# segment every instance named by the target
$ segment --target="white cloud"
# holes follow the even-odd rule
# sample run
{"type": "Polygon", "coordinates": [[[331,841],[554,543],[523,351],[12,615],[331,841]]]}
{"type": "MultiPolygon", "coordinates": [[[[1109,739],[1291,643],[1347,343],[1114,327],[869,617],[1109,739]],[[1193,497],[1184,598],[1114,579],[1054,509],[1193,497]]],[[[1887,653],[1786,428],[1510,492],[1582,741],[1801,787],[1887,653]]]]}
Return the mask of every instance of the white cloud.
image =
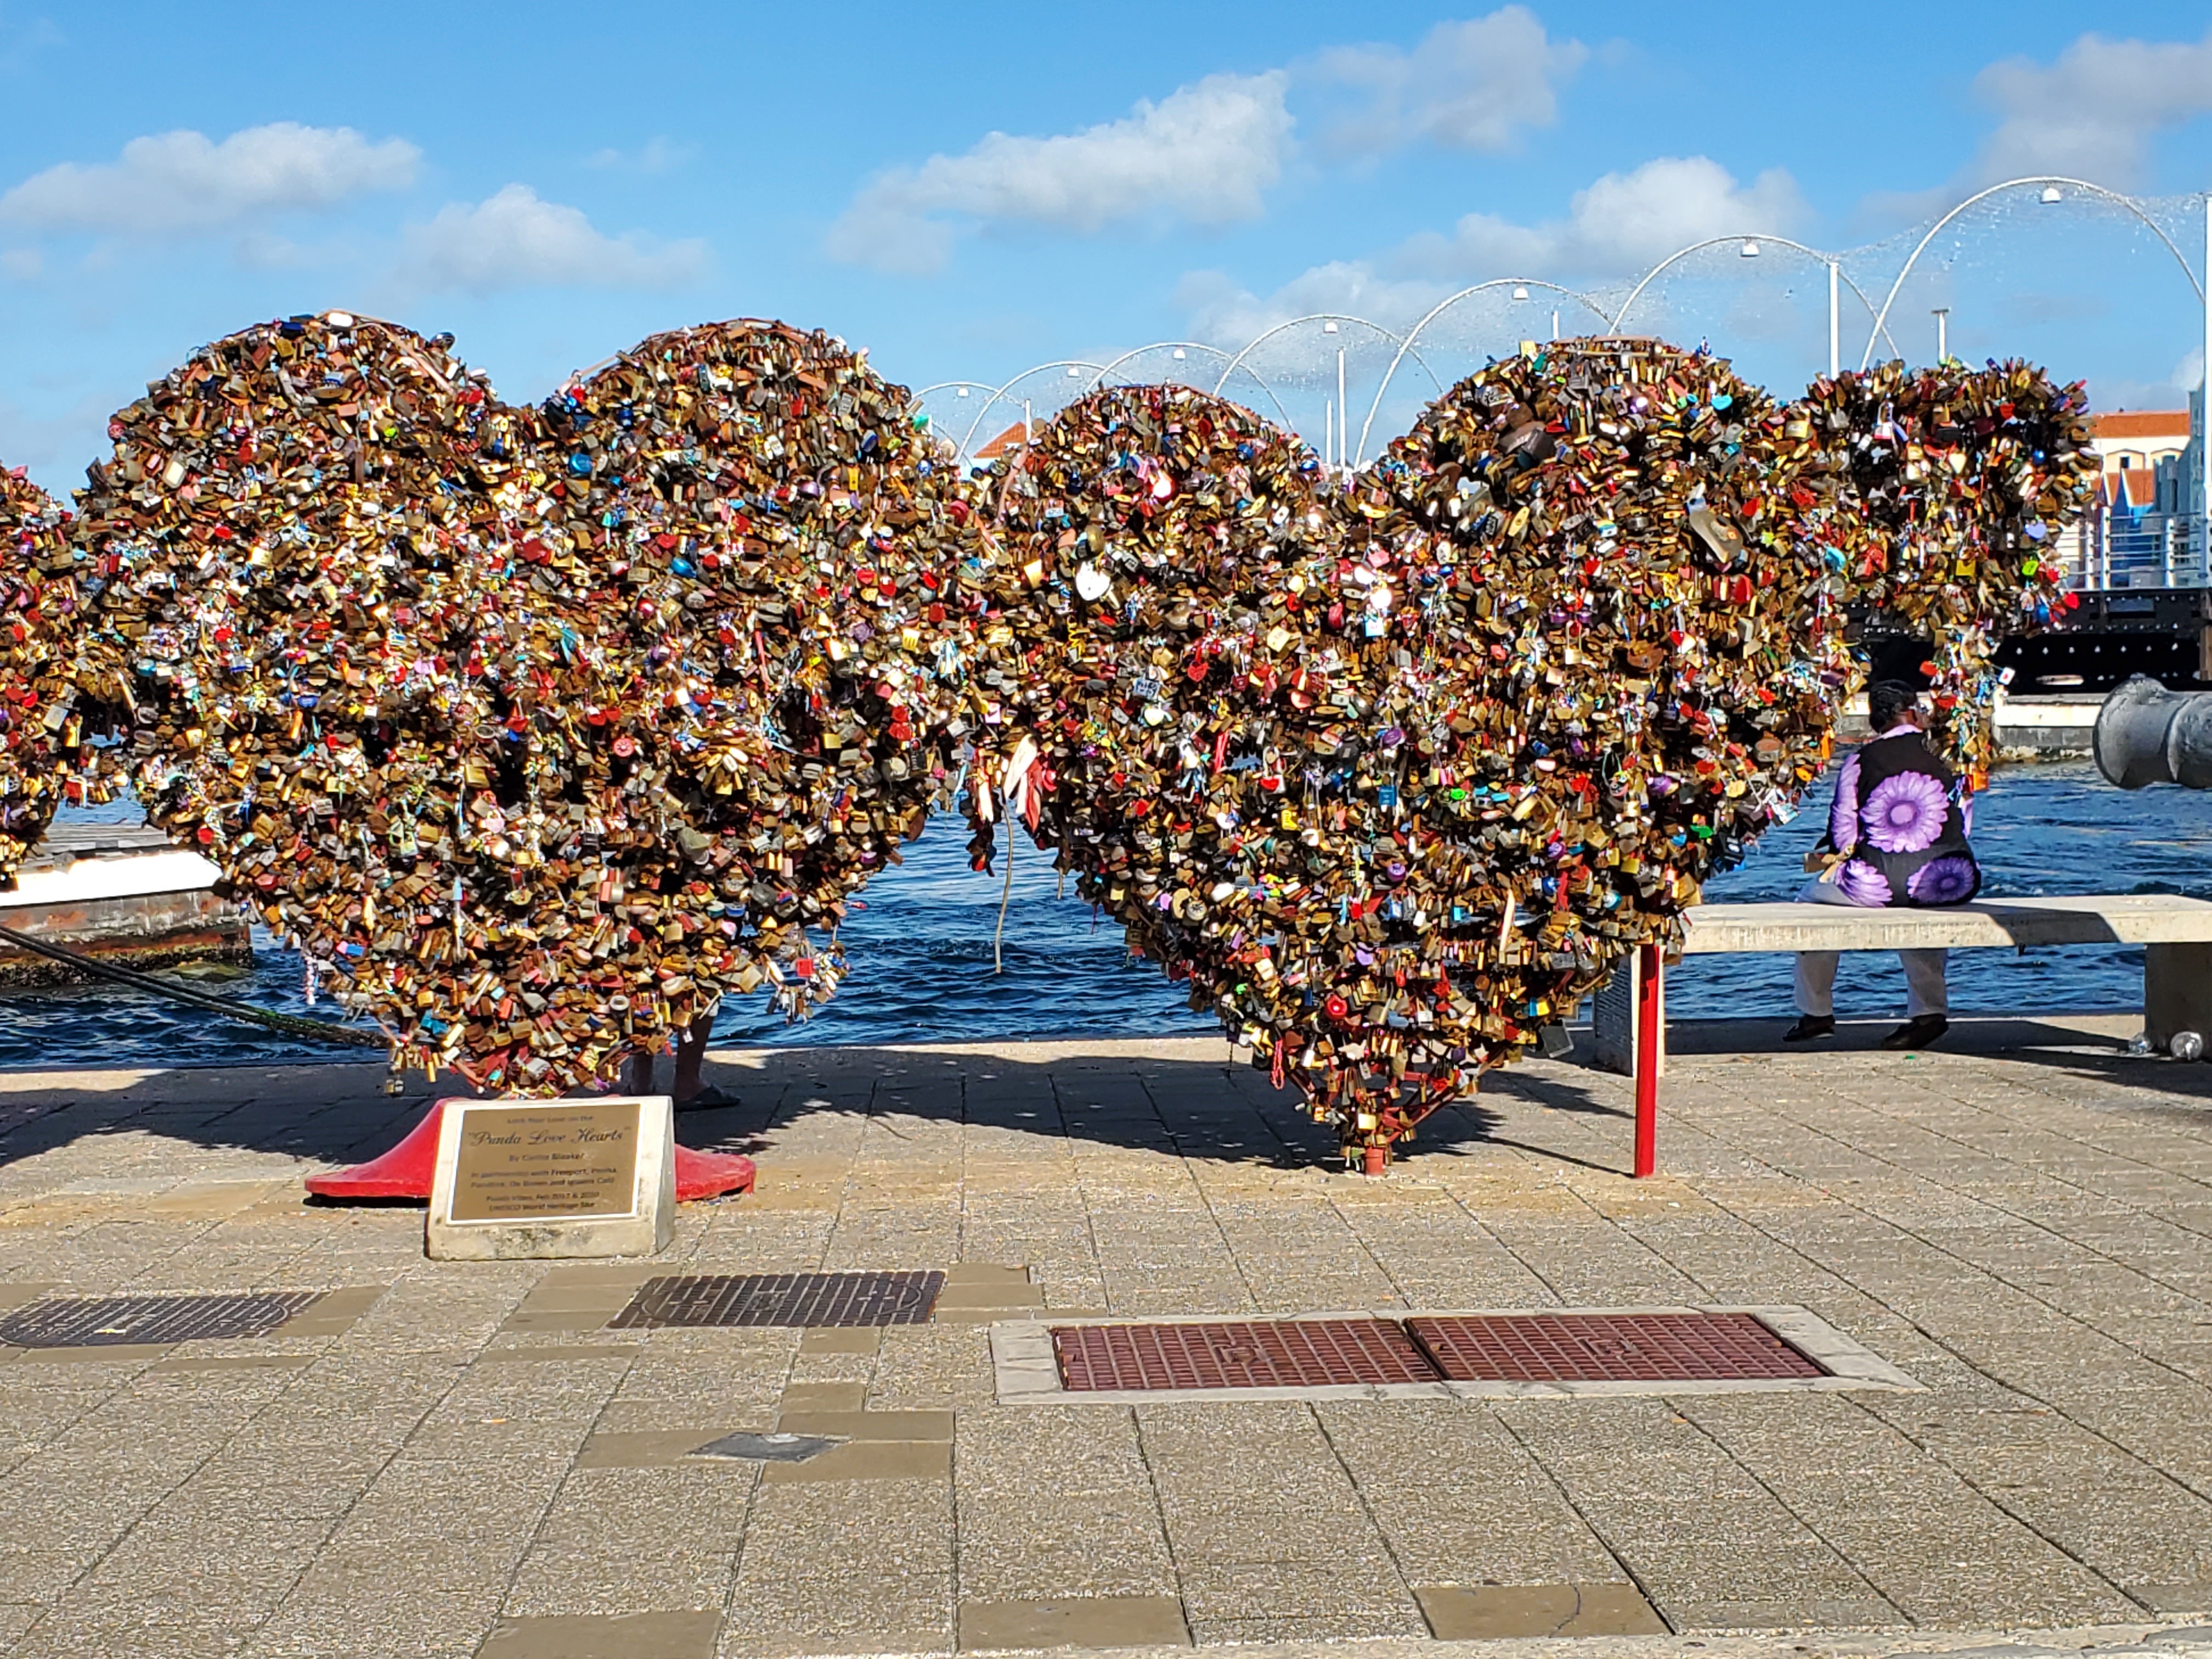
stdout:
{"type": "Polygon", "coordinates": [[[17,282],[34,282],[45,274],[45,263],[42,251],[36,247],[18,247],[0,252],[0,274],[17,282]]]}
{"type": "Polygon", "coordinates": [[[428,222],[409,226],[405,231],[399,282],[417,290],[457,289],[482,294],[525,287],[659,288],[679,286],[698,278],[707,264],[705,244],[696,239],[656,245],[633,234],[612,238],[594,228],[578,208],[542,201],[528,185],[510,184],[477,205],[450,204],[428,222]]]}
{"type": "Polygon", "coordinates": [[[2212,112],[2212,32],[2196,43],[2111,40],[2094,33],[2081,35],[2048,66],[2019,56],[1991,63],[1976,76],[1975,94],[2001,118],[1972,160],[1947,183],[1928,190],[1874,193],[1862,205],[1862,216],[1875,222],[1905,222],[1938,216],[1978,189],[2013,178],[2074,177],[2121,191],[2141,184],[2154,137],[2212,112]]]}
{"type": "Polygon", "coordinates": [[[1565,218],[1527,226],[1480,212],[1463,216],[1450,233],[1423,233],[1370,259],[1335,261],[1313,267],[1264,297],[1243,289],[1217,272],[1187,276],[1177,296],[1202,337],[1221,343],[1241,343],[1273,324],[1318,312],[1341,312],[1392,325],[1409,323],[1449,294],[1480,281],[1518,275],[1583,284],[1635,276],[1672,252],[1707,238],[1784,233],[1805,219],[1807,210],[1790,177],[1771,169],[1745,186],[1717,161],[1701,157],[1656,159],[1625,173],[1607,173],[1573,197],[1565,218]]]}
{"type": "Polygon", "coordinates": [[[865,185],[830,230],[826,247],[836,258],[893,272],[928,273],[943,268],[963,222],[1030,224],[1091,234],[1113,223],[1152,222],[1218,225],[1261,215],[1265,190],[1278,180],[1291,149],[1292,119],[1285,106],[1285,75],[1273,71],[1255,76],[1215,75],[1181,88],[1157,104],[1141,100],[1129,116],[1072,134],[1027,138],[994,131],[962,155],[933,155],[918,167],[894,169],[865,185]]]}
{"type": "Polygon", "coordinates": [[[1528,226],[1478,212],[1463,216],[1449,236],[1431,234],[1410,240],[1393,258],[1396,266],[1449,276],[1488,276],[1516,274],[1588,277],[1632,275],[1698,240],[1732,235],[1786,232],[1804,221],[1808,212],[1793,179],[1784,169],[1769,169],[1747,186],[1710,157],[1657,158],[1626,173],[1607,173],[1573,197],[1566,218],[1528,226]]]}
{"type": "Polygon", "coordinates": [[[217,229],[272,212],[330,207],[362,192],[403,189],[413,183],[421,155],[416,147],[399,138],[373,143],[351,128],[316,128],[285,121],[240,131],[217,143],[198,131],[180,131],[131,140],[114,162],[56,165],[19,184],[0,198],[0,220],[34,229],[155,236],[185,234],[217,229]]]}
{"type": "Polygon", "coordinates": [[[2112,40],[2091,33],[2077,39],[2048,67],[2019,56],[1991,64],[1977,76],[1976,91],[2003,117],[1978,157],[1976,176],[1980,183],[2048,173],[2080,177],[2119,190],[2138,183],[2143,175],[2148,142],[2155,133],[2212,112],[2212,31],[2197,43],[2112,40]]]}
{"type": "Polygon", "coordinates": [[[1540,18],[1516,3],[1478,19],[1439,22],[1411,52],[1384,46],[1346,46],[1322,53],[1310,72],[1317,80],[1337,83],[1365,94],[1365,106],[1338,118],[1328,131],[1328,147],[1341,153],[1376,155],[1418,143],[1491,153],[1508,149],[1522,128],[1550,125],[1557,119],[1556,86],[1577,72],[1589,54],[1578,41],[1550,40],[1540,18]]]}
{"type": "Polygon", "coordinates": [[[1242,288],[1222,271],[1188,272],[1179,284],[1174,299],[1188,319],[1194,338],[1234,348],[1249,341],[1270,327],[1301,317],[1328,313],[1359,317],[1392,327],[1414,319],[1449,293],[1453,285],[1426,278],[1401,279],[1385,276],[1364,261],[1336,261],[1311,268],[1263,297],[1242,288]]]}
{"type": "Polygon", "coordinates": [[[698,153],[696,145],[676,143],[664,137],[654,137],[634,152],[614,148],[604,148],[586,158],[586,165],[602,170],[632,171],[649,175],[665,173],[691,160],[698,153]]]}

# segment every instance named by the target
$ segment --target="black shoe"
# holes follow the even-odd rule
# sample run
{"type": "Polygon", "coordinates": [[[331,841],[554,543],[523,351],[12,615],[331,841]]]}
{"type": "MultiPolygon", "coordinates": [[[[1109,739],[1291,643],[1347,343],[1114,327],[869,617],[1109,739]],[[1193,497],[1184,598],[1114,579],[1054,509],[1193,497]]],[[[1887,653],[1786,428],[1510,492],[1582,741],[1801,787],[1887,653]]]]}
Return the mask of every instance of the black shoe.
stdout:
{"type": "Polygon", "coordinates": [[[1784,1036],[1783,1041],[1791,1044],[1832,1038],[1836,1030],[1834,1017],[1817,1017],[1802,1015],[1784,1036]]]}
{"type": "Polygon", "coordinates": [[[1899,1051],[1929,1047],[1942,1037],[1948,1030],[1948,1018],[1940,1013],[1914,1017],[1881,1038],[1879,1046],[1885,1050],[1899,1051]]]}
{"type": "Polygon", "coordinates": [[[707,1085],[693,1096],[674,1103],[674,1109],[678,1112],[718,1109],[734,1107],[741,1103],[738,1097],[713,1085],[707,1085]]]}

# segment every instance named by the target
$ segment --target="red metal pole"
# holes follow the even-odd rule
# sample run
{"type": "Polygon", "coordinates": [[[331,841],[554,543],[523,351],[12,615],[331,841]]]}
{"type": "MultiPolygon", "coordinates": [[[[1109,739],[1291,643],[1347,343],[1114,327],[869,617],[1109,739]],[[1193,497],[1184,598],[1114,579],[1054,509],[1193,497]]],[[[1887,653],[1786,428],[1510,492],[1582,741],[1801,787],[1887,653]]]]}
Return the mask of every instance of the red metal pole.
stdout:
{"type": "Polygon", "coordinates": [[[1636,1178],[1650,1177],[1656,1170],[1657,1085],[1663,1018],[1661,998],[1662,964],[1660,952],[1656,945],[1639,947],[1634,1017],[1635,1138],[1633,1174],[1636,1178]]]}

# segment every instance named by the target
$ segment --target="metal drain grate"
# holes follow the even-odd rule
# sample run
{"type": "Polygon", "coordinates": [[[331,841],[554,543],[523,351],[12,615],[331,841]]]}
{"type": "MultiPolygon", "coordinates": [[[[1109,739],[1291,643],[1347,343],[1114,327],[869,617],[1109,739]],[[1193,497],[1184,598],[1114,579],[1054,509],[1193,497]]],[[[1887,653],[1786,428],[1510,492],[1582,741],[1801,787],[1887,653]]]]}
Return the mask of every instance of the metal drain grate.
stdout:
{"type": "Polygon", "coordinates": [[[663,1276],[646,1281],[631,1301],[610,1323],[610,1328],[703,1327],[872,1327],[925,1322],[945,1280],[942,1272],[663,1276]]]}
{"type": "Polygon", "coordinates": [[[163,1345],[187,1340],[252,1338],[269,1334],[321,1297],[322,1291],[234,1295],[156,1295],[50,1299],[34,1303],[0,1319],[0,1343],[28,1348],[60,1348],[132,1345],[163,1345]]]}
{"type": "Polygon", "coordinates": [[[1546,1314],[1411,1317],[1405,1323],[1445,1378],[1462,1382],[1644,1382],[1815,1378],[1829,1374],[1748,1314],[1654,1313],[1650,1314],[1546,1314]]]}
{"type": "Polygon", "coordinates": [[[1297,1320],[1055,1327],[1050,1334],[1066,1389],[1074,1391],[1313,1387],[1435,1382],[1437,1373],[1397,1323],[1381,1319],[1308,1319],[1297,1320]]]}

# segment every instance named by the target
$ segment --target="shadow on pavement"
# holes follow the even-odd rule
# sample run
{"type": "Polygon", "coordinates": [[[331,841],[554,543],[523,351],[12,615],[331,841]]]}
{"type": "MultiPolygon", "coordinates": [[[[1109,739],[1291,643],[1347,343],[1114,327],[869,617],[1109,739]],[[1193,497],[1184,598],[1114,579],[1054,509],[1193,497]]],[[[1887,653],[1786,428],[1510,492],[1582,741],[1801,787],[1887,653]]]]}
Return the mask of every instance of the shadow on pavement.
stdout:
{"type": "MultiPolygon", "coordinates": [[[[773,1156],[779,1133],[821,1112],[951,1121],[1220,1162],[1298,1169],[1335,1161],[1334,1133],[1305,1115],[1293,1091],[1280,1091],[1209,1038],[1040,1043],[714,1051],[706,1077],[739,1098],[736,1107],[678,1113],[678,1139],[695,1150],[773,1156]]],[[[0,1170],[93,1137],[115,1139],[114,1176],[125,1178],[149,1157],[138,1136],[335,1165],[362,1162],[390,1148],[440,1099],[467,1093],[459,1079],[410,1079],[404,1094],[386,1095],[382,1066],[319,1065],[0,1073],[0,1170]]],[[[1471,1099],[1435,1115],[1407,1154],[1486,1141],[1498,1117],[1471,1099]]],[[[1601,1110],[1575,1085],[1546,1083],[1536,1097],[1571,1110],[1601,1110]]]]}

